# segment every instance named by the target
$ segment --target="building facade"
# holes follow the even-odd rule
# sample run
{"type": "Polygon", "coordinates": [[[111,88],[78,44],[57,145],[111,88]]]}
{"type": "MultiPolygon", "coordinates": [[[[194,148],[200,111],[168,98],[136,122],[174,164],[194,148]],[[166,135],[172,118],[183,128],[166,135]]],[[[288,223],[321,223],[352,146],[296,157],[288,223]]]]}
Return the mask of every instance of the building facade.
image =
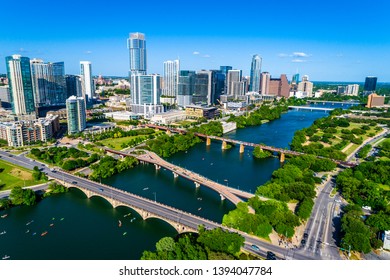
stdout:
{"type": "Polygon", "coordinates": [[[31,73],[30,60],[28,57],[23,57],[19,55],[6,56],[6,63],[7,73],[9,81],[10,93],[11,104],[13,112],[17,115],[24,115],[35,114],[34,96],[31,73]]]}
{"type": "Polygon", "coordinates": [[[86,111],[85,102],[84,98],[81,97],[71,96],[66,101],[67,116],[68,130],[68,134],[74,134],[78,133],[82,131],[86,128],[86,111]]]}
{"type": "Polygon", "coordinates": [[[133,75],[132,78],[134,86],[133,85],[134,90],[132,94],[132,103],[131,107],[133,112],[137,114],[144,115],[145,118],[149,118],[155,114],[163,112],[163,107],[160,102],[161,92],[161,77],[155,74],[149,75],[143,75],[139,74],[137,75],[133,75]]]}
{"type": "Polygon", "coordinates": [[[375,93],[371,93],[373,94],[368,95],[368,101],[366,107],[368,108],[379,107],[384,105],[385,98],[384,96],[380,96],[375,93]]]}
{"type": "Polygon", "coordinates": [[[81,97],[83,96],[82,87],[82,78],[78,75],[66,75],[65,77],[67,93],[67,98],[68,98],[72,96],[81,97]]]}
{"type": "Polygon", "coordinates": [[[40,59],[32,59],[30,62],[31,66],[32,80],[34,95],[35,107],[40,107],[60,105],[65,105],[66,99],[66,90],[65,71],[63,62],[50,63],[45,63],[40,59]]]}
{"type": "Polygon", "coordinates": [[[369,94],[375,92],[376,90],[377,81],[377,77],[371,76],[369,76],[365,78],[364,91],[365,94],[369,94]]]}
{"type": "Polygon", "coordinates": [[[227,80],[226,78],[227,88],[227,95],[229,96],[233,96],[233,86],[235,82],[240,82],[241,80],[242,75],[242,71],[240,70],[229,70],[227,74],[227,80]]]}
{"type": "Polygon", "coordinates": [[[180,64],[179,60],[175,60],[171,61],[165,61],[164,64],[164,84],[163,91],[162,93],[164,97],[172,97],[176,98],[178,94],[178,82],[179,78],[180,64]]]}
{"type": "Polygon", "coordinates": [[[184,107],[188,105],[192,104],[192,98],[195,88],[195,81],[196,75],[195,71],[185,70],[180,70],[179,74],[178,95],[177,103],[179,107],[184,107]]]}
{"type": "Polygon", "coordinates": [[[304,93],[303,95],[308,97],[312,97],[313,87],[313,83],[309,81],[309,79],[307,75],[305,75],[302,77],[302,81],[298,84],[298,91],[300,91],[304,93]]]}
{"type": "Polygon", "coordinates": [[[80,61],[80,72],[82,88],[82,96],[86,101],[88,103],[92,102],[95,93],[95,89],[94,82],[92,76],[92,69],[91,62],[89,61],[80,61]]]}
{"type": "Polygon", "coordinates": [[[250,76],[249,91],[260,92],[260,88],[261,70],[262,58],[257,54],[252,57],[250,76]]]}
{"type": "Polygon", "coordinates": [[[12,122],[0,123],[0,138],[8,142],[8,146],[15,147],[20,147],[35,143],[39,141],[46,142],[54,137],[60,128],[59,122],[59,118],[57,116],[49,115],[45,118],[41,118],[31,121],[22,121],[12,122]]]}

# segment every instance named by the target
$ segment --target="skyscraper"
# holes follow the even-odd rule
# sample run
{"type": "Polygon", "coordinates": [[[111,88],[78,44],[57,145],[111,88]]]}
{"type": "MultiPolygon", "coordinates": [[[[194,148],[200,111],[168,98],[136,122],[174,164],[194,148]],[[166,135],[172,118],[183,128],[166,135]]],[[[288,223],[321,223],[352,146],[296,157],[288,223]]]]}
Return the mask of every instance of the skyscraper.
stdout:
{"type": "Polygon", "coordinates": [[[66,88],[64,62],[49,63],[45,63],[40,59],[34,59],[30,61],[31,65],[32,81],[34,92],[35,106],[40,107],[58,105],[65,105],[66,99],[66,88]]]}
{"type": "Polygon", "coordinates": [[[249,91],[259,92],[260,90],[261,69],[262,59],[259,55],[255,54],[257,55],[253,55],[252,59],[250,75],[250,80],[249,91]]]}
{"type": "Polygon", "coordinates": [[[132,93],[132,111],[137,114],[142,114],[146,117],[150,117],[157,113],[163,112],[163,107],[160,102],[161,92],[161,77],[155,74],[149,75],[144,75],[138,74],[132,76],[132,80],[134,85],[134,90],[132,93]]]}
{"type": "Polygon", "coordinates": [[[223,75],[225,76],[224,83],[224,87],[222,95],[223,94],[227,94],[227,77],[228,71],[233,69],[233,67],[231,66],[220,66],[220,70],[223,75]]]}
{"type": "Polygon", "coordinates": [[[227,94],[228,96],[232,96],[233,94],[233,83],[236,82],[240,82],[241,80],[242,75],[242,71],[240,70],[228,70],[227,79],[226,78],[227,88],[227,94]]]}
{"type": "Polygon", "coordinates": [[[130,37],[128,40],[128,46],[130,57],[130,74],[129,72],[130,77],[138,74],[145,75],[147,72],[147,65],[146,46],[145,35],[137,32],[138,33],[130,33],[130,37]]]}
{"type": "Polygon", "coordinates": [[[166,97],[173,97],[177,98],[178,90],[178,83],[180,67],[180,63],[178,59],[173,61],[165,61],[164,64],[164,82],[163,95],[166,97]]]}
{"type": "Polygon", "coordinates": [[[179,74],[178,95],[177,103],[179,107],[184,107],[191,104],[192,102],[192,98],[195,88],[195,81],[196,75],[195,71],[184,70],[180,70],[179,74]]]}
{"type": "Polygon", "coordinates": [[[85,102],[83,98],[82,97],[70,96],[66,101],[67,118],[68,128],[68,134],[75,134],[82,131],[86,128],[86,113],[85,102]]]}
{"type": "Polygon", "coordinates": [[[92,78],[92,69],[91,62],[89,61],[80,61],[80,74],[82,78],[82,95],[83,97],[87,102],[88,103],[92,102],[92,99],[94,96],[95,91],[94,86],[94,82],[92,78]]]}
{"type": "Polygon", "coordinates": [[[20,115],[35,113],[34,97],[31,74],[30,61],[29,57],[23,57],[19,55],[6,56],[6,63],[7,73],[9,81],[11,102],[13,113],[20,115]]]}
{"type": "Polygon", "coordinates": [[[368,76],[367,78],[366,76],[364,87],[364,92],[365,94],[369,94],[373,92],[375,92],[376,88],[377,81],[377,77],[372,76],[368,76]]]}
{"type": "Polygon", "coordinates": [[[270,80],[271,76],[270,73],[266,72],[263,72],[261,75],[261,94],[263,95],[267,95],[269,94],[270,80]]]}
{"type": "Polygon", "coordinates": [[[212,101],[214,97],[213,84],[213,78],[212,71],[203,70],[196,72],[194,90],[192,101],[194,103],[201,103],[209,105],[211,105],[212,101]]]}
{"type": "Polygon", "coordinates": [[[82,97],[82,79],[80,76],[76,75],[66,75],[65,80],[66,80],[67,98],[71,97],[73,95],[77,97],[82,97]]]}

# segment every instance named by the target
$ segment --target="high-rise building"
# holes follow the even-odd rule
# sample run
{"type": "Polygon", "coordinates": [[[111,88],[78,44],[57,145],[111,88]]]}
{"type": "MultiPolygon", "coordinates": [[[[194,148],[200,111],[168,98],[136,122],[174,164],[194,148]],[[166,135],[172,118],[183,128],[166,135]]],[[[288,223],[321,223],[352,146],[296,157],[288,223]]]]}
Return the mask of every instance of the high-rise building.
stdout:
{"type": "Polygon", "coordinates": [[[78,133],[82,131],[86,128],[86,111],[85,102],[84,98],[81,97],[71,96],[66,101],[67,118],[68,128],[68,134],[74,134],[78,133]]]}
{"type": "Polygon", "coordinates": [[[252,60],[251,66],[250,77],[249,91],[259,92],[260,90],[261,69],[262,59],[259,55],[255,54],[257,55],[253,55],[252,60]]]}
{"type": "Polygon", "coordinates": [[[241,80],[242,75],[242,71],[240,70],[229,70],[228,72],[226,81],[227,85],[227,94],[228,96],[232,96],[233,94],[233,86],[234,82],[240,82],[241,80]]]}
{"type": "Polygon", "coordinates": [[[377,81],[377,77],[372,76],[368,76],[367,78],[366,76],[364,87],[364,94],[369,94],[373,92],[375,92],[376,88],[377,81]]]}
{"type": "Polygon", "coordinates": [[[347,85],[345,92],[345,94],[349,95],[358,96],[359,88],[359,84],[350,84],[352,85],[347,85]]]}
{"type": "Polygon", "coordinates": [[[13,112],[17,115],[27,115],[35,113],[34,98],[33,88],[32,81],[31,73],[30,60],[28,57],[23,57],[19,55],[6,56],[6,63],[7,73],[9,81],[11,103],[13,112]]]}
{"type": "Polygon", "coordinates": [[[145,75],[147,72],[147,63],[146,46],[145,35],[137,32],[138,33],[130,33],[130,36],[128,40],[128,46],[130,57],[130,74],[129,72],[130,77],[138,74],[145,75]]]}
{"type": "Polygon", "coordinates": [[[68,98],[73,95],[77,97],[82,97],[82,78],[78,75],[66,75],[65,79],[66,81],[67,94],[67,98],[68,98]]]}
{"type": "Polygon", "coordinates": [[[178,83],[180,67],[180,63],[178,59],[173,61],[165,61],[164,64],[164,81],[163,96],[168,97],[174,97],[176,98],[178,94],[178,83]]]}
{"type": "Polygon", "coordinates": [[[87,102],[88,103],[92,102],[92,98],[93,98],[95,93],[94,82],[92,76],[92,69],[91,62],[89,61],[80,61],[80,74],[82,78],[82,96],[87,102]]]}
{"type": "Polygon", "coordinates": [[[195,71],[184,70],[180,70],[179,75],[178,94],[178,98],[177,102],[178,106],[183,107],[192,104],[192,97],[194,93],[195,89],[195,81],[196,75],[195,71]]]}
{"type": "Polygon", "coordinates": [[[163,112],[163,107],[160,102],[161,92],[161,77],[155,74],[149,75],[143,75],[139,74],[131,76],[135,86],[134,89],[135,90],[132,94],[132,103],[131,107],[133,112],[137,114],[141,114],[145,117],[151,117],[155,114],[163,112]]]}
{"type": "Polygon", "coordinates": [[[63,62],[49,63],[45,63],[40,59],[33,59],[30,61],[31,65],[32,81],[34,93],[35,106],[38,107],[52,106],[61,105],[65,105],[66,99],[66,92],[65,71],[63,62]]]}
{"type": "Polygon", "coordinates": [[[264,95],[269,95],[269,91],[271,75],[267,72],[263,72],[261,75],[261,84],[260,82],[261,90],[261,94],[264,95]]]}
{"type": "Polygon", "coordinates": [[[225,79],[226,78],[222,71],[218,70],[210,70],[212,73],[213,77],[212,79],[213,83],[212,88],[213,94],[211,102],[212,104],[216,104],[219,103],[220,99],[220,96],[224,93],[225,79]]]}
{"type": "Polygon", "coordinates": [[[309,81],[309,77],[306,75],[305,74],[302,78],[302,80],[298,85],[298,91],[300,91],[304,93],[303,96],[312,97],[313,87],[313,83],[309,81]]]}
{"type": "Polygon", "coordinates": [[[233,67],[231,66],[220,66],[220,72],[225,76],[224,85],[224,89],[222,94],[227,94],[227,79],[228,71],[233,69],[233,67]]]}
{"type": "Polygon", "coordinates": [[[201,70],[196,73],[195,80],[194,91],[192,99],[192,102],[196,104],[196,103],[200,103],[204,104],[211,105],[212,101],[214,98],[213,76],[213,72],[211,71],[201,70]]]}

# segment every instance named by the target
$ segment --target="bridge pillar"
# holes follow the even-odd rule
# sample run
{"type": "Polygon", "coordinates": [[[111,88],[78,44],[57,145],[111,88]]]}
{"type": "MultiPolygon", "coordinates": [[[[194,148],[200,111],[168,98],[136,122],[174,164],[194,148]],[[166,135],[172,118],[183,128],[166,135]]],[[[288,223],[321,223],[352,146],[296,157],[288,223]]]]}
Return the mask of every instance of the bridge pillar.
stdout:
{"type": "Polygon", "coordinates": [[[171,135],[171,131],[170,130],[166,130],[166,134],[170,136],[171,135]]]}
{"type": "Polygon", "coordinates": [[[175,172],[173,172],[174,178],[177,178],[179,175],[175,172]]]}
{"type": "Polygon", "coordinates": [[[225,198],[221,193],[220,196],[222,201],[226,199],[225,198]]]}
{"type": "Polygon", "coordinates": [[[162,167],[157,164],[154,164],[157,171],[158,170],[161,168],[162,167]]]}
{"type": "Polygon", "coordinates": [[[208,136],[206,139],[206,145],[209,146],[211,145],[211,140],[208,136]]]}
{"type": "Polygon", "coordinates": [[[196,182],[194,182],[196,188],[199,188],[200,187],[200,183],[196,182]]]}
{"type": "Polygon", "coordinates": [[[244,153],[244,148],[246,147],[242,144],[240,144],[239,154],[240,153],[244,153]]]}
{"type": "Polygon", "coordinates": [[[222,150],[228,149],[227,148],[227,143],[228,142],[224,141],[222,143],[222,150]]]}
{"type": "Polygon", "coordinates": [[[285,160],[285,154],[284,153],[280,153],[280,162],[284,162],[285,160]]]}

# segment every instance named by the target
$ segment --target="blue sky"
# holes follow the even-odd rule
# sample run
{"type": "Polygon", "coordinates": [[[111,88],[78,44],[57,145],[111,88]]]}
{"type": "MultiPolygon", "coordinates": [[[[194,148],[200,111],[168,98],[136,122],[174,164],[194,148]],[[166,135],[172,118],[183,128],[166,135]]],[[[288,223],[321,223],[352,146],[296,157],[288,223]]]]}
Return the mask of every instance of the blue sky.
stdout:
{"type": "Polygon", "coordinates": [[[22,0],[1,2],[0,23],[0,73],[5,73],[5,56],[17,53],[33,58],[41,58],[48,62],[64,61],[66,73],[79,74],[79,60],[88,60],[92,62],[93,74],[126,76],[129,68],[129,57],[126,41],[130,32],[145,32],[147,42],[148,72],[163,74],[163,61],[180,58],[182,70],[218,69],[220,65],[230,65],[237,69],[242,69],[244,75],[249,75],[252,54],[259,54],[263,59],[262,71],[269,71],[274,78],[284,72],[290,78],[297,71],[302,75],[307,74],[313,81],[352,81],[363,82],[366,76],[373,75],[378,77],[378,82],[390,82],[390,22],[388,18],[390,4],[387,0],[355,1],[334,0],[322,1],[265,1],[261,0],[221,1],[208,0],[186,1],[137,1],[131,0],[109,1],[71,0],[63,1],[37,0],[31,1],[22,0]]]}

